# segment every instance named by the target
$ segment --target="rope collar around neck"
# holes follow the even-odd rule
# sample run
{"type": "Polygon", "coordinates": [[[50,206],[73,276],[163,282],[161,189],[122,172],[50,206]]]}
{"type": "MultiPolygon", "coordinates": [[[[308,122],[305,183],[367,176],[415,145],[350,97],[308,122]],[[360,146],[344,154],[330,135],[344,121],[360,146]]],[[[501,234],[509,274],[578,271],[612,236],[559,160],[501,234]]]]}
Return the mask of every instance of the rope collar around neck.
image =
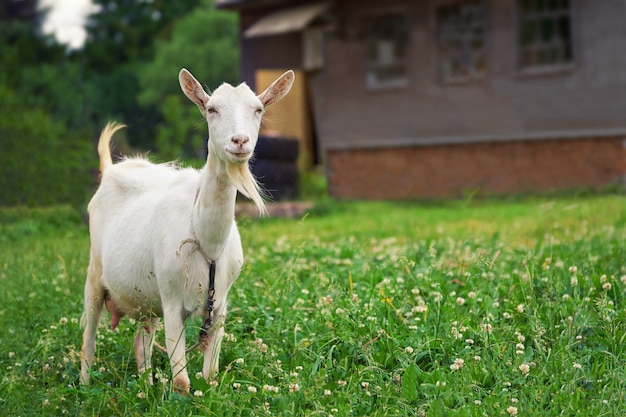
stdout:
{"type": "Polygon", "coordinates": [[[189,255],[196,251],[201,255],[207,264],[209,272],[209,285],[205,307],[208,314],[201,327],[199,334],[198,342],[188,349],[187,351],[193,350],[201,344],[205,344],[208,337],[208,332],[212,324],[212,317],[214,308],[215,296],[215,286],[216,264],[216,260],[212,260],[201,247],[199,242],[192,228],[192,233],[193,237],[183,240],[179,245],[176,252],[177,256],[180,256],[180,252],[183,246],[190,243],[192,246],[191,250],[185,255],[183,272],[185,276],[185,290],[187,290],[189,275],[189,265],[187,261],[189,255]]]}

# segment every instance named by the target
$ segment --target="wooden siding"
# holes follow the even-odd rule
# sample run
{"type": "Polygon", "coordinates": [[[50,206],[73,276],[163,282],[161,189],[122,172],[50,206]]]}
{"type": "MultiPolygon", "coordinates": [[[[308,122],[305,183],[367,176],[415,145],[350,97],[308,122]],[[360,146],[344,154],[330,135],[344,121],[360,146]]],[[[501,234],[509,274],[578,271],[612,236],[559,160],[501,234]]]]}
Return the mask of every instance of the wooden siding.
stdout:
{"type": "Polygon", "coordinates": [[[339,24],[336,32],[328,35],[326,49],[326,66],[324,70],[311,76],[317,134],[323,149],[404,146],[413,142],[417,145],[427,137],[429,142],[447,142],[519,139],[525,135],[536,138],[577,137],[582,130],[598,137],[604,133],[626,133],[626,3],[618,0],[595,2],[572,0],[574,63],[560,71],[525,74],[517,68],[516,2],[512,0],[487,0],[488,16],[488,53],[487,73],[484,78],[455,84],[445,84],[439,75],[436,18],[437,7],[451,2],[442,0],[419,1],[401,0],[381,2],[377,0],[346,0],[335,3],[339,24]],[[406,12],[410,30],[407,48],[408,87],[372,90],[366,87],[364,42],[358,37],[358,24],[361,15],[398,9],[406,12]]]}

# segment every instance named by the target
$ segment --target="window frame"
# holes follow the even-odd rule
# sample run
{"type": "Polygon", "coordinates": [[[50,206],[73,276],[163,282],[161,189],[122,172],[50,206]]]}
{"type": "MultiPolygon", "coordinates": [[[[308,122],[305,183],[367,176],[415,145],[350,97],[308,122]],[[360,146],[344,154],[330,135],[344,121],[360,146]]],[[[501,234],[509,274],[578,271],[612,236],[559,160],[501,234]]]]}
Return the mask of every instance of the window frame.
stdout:
{"type": "Polygon", "coordinates": [[[366,90],[388,90],[408,87],[410,78],[409,69],[409,57],[411,40],[410,27],[410,16],[407,10],[402,7],[390,7],[386,9],[366,11],[355,16],[358,28],[357,36],[363,47],[363,58],[364,82],[366,90]],[[365,34],[365,20],[372,19],[382,18],[391,16],[399,16],[404,19],[405,33],[404,33],[402,57],[394,61],[392,65],[388,65],[378,62],[369,60],[371,41],[365,34]],[[390,68],[396,66],[403,68],[403,76],[387,80],[378,80],[369,75],[378,68],[390,68]]]}
{"type": "Polygon", "coordinates": [[[522,35],[524,21],[522,7],[523,0],[516,0],[515,5],[515,21],[516,25],[515,42],[515,64],[518,76],[548,75],[569,72],[576,68],[579,60],[579,54],[577,38],[578,26],[577,9],[577,4],[576,0],[569,0],[569,42],[570,56],[569,60],[544,64],[537,64],[530,66],[524,65],[522,56],[524,52],[524,48],[522,39],[522,35]]]}
{"type": "Polygon", "coordinates": [[[435,7],[433,12],[433,16],[435,24],[435,39],[437,54],[437,70],[439,79],[443,85],[447,85],[464,84],[483,80],[487,79],[489,74],[491,34],[491,9],[489,0],[464,0],[440,4],[435,7]],[[444,70],[444,57],[452,58],[450,54],[444,54],[444,42],[442,39],[442,27],[441,14],[443,10],[471,4],[481,5],[484,10],[483,42],[482,51],[485,62],[485,70],[481,73],[470,73],[466,75],[457,75],[447,76],[444,70]]]}

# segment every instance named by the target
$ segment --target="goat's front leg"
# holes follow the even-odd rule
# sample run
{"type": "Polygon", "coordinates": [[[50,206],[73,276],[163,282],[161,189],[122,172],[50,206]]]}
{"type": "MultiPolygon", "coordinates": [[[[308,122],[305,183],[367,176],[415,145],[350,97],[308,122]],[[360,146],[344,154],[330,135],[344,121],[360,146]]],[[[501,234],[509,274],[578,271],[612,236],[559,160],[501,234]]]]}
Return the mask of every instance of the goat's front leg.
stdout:
{"type": "MultiPolygon", "coordinates": [[[[151,359],[156,329],[159,322],[159,318],[154,318],[150,320],[151,325],[147,323],[139,327],[134,342],[134,348],[138,371],[140,376],[146,371],[151,369],[151,359]]],[[[153,384],[153,377],[151,371],[148,377],[149,383],[153,384]]]]}
{"type": "Polygon", "coordinates": [[[190,379],[187,372],[186,365],[185,329],[184,324],[183,307],[178,305],[172,308],[165,309],[164,314],[164,328],[166,347],[170,361],[173,379],[173,386],[174,390],[183,393],[189,392],[190,386],[190,379]]]}
{"type": "Polygon", "coordinates": [[[224,334],[224,324],[226,313],[226,301],[224,301],[218,308],[213,311],[212,322],[206,341],[202,346],[204,355],[203,366],[203,375],[205,379],[210,380],[219,372],[219,357],[221,349],[221,344],[224,334]]]}

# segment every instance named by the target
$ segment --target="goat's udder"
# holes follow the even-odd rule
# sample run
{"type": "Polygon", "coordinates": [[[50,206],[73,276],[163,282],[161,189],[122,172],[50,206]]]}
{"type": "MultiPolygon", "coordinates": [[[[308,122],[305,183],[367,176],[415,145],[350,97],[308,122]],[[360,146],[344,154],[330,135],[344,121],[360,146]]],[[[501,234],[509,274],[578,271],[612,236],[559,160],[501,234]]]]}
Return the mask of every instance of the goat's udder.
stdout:
{"type": "Polygon", "coordinates": [[[116,329],[118,325],[120,320],[126,313],[121,312],[107,291],[105,294],[105,305],[111,316],[111,329],[114,330],[116,329]]]}

